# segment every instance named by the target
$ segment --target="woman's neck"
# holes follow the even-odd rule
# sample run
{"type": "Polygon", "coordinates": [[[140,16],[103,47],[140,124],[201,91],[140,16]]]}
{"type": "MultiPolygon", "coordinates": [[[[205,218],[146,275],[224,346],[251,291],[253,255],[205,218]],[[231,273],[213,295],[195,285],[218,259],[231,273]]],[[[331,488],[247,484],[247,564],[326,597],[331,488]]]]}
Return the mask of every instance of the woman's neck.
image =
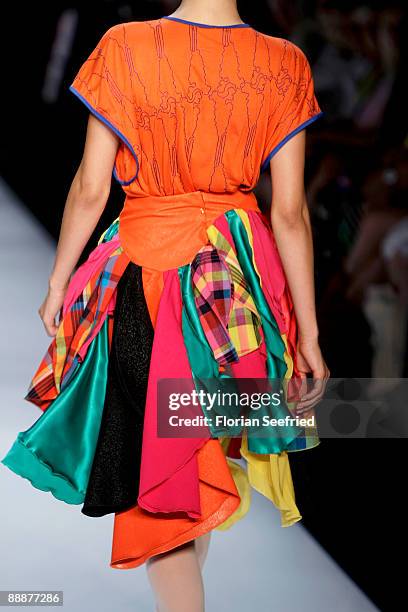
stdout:
{"type": "Polygon", "coordinates": [[[176,11],[168,16],[176,17],[187,20],[213,25],[219,25],[241,23],[243,22],[238,12],[236,0],[182,0],[176,11]]]}

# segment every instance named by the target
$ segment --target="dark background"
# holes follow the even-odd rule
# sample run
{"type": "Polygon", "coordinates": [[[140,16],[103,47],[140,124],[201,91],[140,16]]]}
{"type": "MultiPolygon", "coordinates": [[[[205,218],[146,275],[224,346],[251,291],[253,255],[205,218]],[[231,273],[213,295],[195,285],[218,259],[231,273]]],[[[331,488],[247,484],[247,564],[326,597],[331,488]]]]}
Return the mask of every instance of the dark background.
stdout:
{"type": "MultiPolygon", "coordinates": [[[[290,39],[302,48],[312,64],[317,97],[326,115],[308,130],[306,182],[314,232],[317,305],[322,350],[333,377],[407,376],[406,356],[397,358],[392,343],[386,350],[375,337],[376,329],[386,329],[390,309],[376,319],[369,318],[363,302],[373,286],[391,286],[395,309],[408,311],[406,258],[385,261],[382,246],[385,236],[407,213],[407,93],[405,83],[407,44],[406,16],[402,2],[315,1],[261,0],[238,3],[241,18],[261,32],[290,39]]],[[[0,42],[2,54],[3,108],[0,160],[2,176],[56,240],[66,196],[82,154],[88,112],[67,89],[74,76],[105,30],[115,23],[156,18],[173,12],[179,2],[123,2],[100,0],[96,2],[57,2],[46,4],[10,4],[3,8],[3,30],[0,42]]],[[[318,448],[289,455],[303,524],[382,610],[400,609],[405,597],[404,555],[407,543],[404,498],[406,441],[394,439],[324,439],[318,448]]],[[[125,195],[114,180],[109,203],[81,260],[95,245],[95,239],[120,212],[125,195]]],[[[269,170],[263,173],[255,192],[266,209],[271,198],[269,170]]]]}

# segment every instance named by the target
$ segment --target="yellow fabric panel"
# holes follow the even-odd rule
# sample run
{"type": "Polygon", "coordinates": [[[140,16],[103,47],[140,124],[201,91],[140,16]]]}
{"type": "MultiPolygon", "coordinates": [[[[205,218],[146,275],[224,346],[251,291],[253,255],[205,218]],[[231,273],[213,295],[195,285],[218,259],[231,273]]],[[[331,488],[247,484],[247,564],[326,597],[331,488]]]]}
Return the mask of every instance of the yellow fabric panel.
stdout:
{"type": "MultiPolygon", "coordinates": [[[[246,434],[243,434],[240,452],[247,463],[247,470],[234,460],[226,458],[241,499],[241,503],[235,512],[223,523],[216,528],[220,530],[227,530],[247,514],[251,503],[251,486],[270,500],[281,513],[281,527],[288,527],[303,519],[295,502],[295,493],[291,473],[288,455],[286,450],[279,454],[270,454],[262,455],[248,451],[246,434]]],[[[220,442],[225,454],[230,439],[221,437],[220,442]]]]}
{"type": "Polygon", "coordinates": [[[275,506],[280,510],[281,516],[281,526],[284,527],[290,526],[302,519],[302,517],[296,504],[295,495],[288,455],[286,451],[277,454],[259,454],[248,451],[246,435],[243,435],[240,452],[247,462],[247,470],[249,482],[253,488],[272,501],[275,506]]]}

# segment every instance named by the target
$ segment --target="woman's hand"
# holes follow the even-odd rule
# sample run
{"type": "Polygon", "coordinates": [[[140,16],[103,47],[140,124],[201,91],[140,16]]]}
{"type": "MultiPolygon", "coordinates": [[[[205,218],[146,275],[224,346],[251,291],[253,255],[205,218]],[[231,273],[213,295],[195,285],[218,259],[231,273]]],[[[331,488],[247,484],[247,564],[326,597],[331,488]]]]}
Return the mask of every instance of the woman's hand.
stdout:
{"type": "Polygon", "coordinates": [[[297,348],[297,365],[302,381],[300,393],[301,398],[296,407],[296,413],[301,414],[308,412],[317,403],[322,399],[330,373],[328,368],[323,358],[319,344],[317,339],[305,339],[299,338],[297,348]],[[313,379],[313,387],[307,391],[307,373],[312,373],[313,379]]]}
{"type": "Polygon", "coordinates": [[[62,288],[49,287],[48,292],[42,304],[38,310],[40,316],[45,327],[46,331],[49,336],[55,336],[59,326],[59,320],[56,324],[55,320],[63,304],[65,295],[68,287],[66,286],[62,288]]]}

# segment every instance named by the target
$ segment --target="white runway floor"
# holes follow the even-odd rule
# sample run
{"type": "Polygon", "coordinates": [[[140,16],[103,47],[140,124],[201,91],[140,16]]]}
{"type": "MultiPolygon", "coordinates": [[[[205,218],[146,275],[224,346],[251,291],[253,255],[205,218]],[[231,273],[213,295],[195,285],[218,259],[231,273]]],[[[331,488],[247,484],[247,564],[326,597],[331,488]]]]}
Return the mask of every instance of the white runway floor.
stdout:
{"type": "MultiPolygon", "coordinates": [[[[0,590],[64,590],[64,609],[68,612],[155,612],[144,566],[131,570],[115,570],[109,567],[112,537],[113,515],[101,518],[90,518],[80,512],[81,506],[73,506],[57,500],[51,494],[37,490],[30,483],[0,464],[1,503],[0,508],[0,590]]],[[[228,532],[214,531],[204,573],[207,596],[207,612],[328,612],[371,612],[377,609],[299,523],[289,528],[281,529],[279,514],[269,501],[253,491],[251,512],[228,532]]],[[[0,181],[0,222],[1,282],[2,292],[0,320],[1,332],[1,420],[0,453],[3,458],[19,431],[27,429],[42,414],[38,408],[23,399],[30,380],[50,342],[37,312],[46,292],[48,276],[52,266],[55,244],[5,184],[0,181]]]]}

